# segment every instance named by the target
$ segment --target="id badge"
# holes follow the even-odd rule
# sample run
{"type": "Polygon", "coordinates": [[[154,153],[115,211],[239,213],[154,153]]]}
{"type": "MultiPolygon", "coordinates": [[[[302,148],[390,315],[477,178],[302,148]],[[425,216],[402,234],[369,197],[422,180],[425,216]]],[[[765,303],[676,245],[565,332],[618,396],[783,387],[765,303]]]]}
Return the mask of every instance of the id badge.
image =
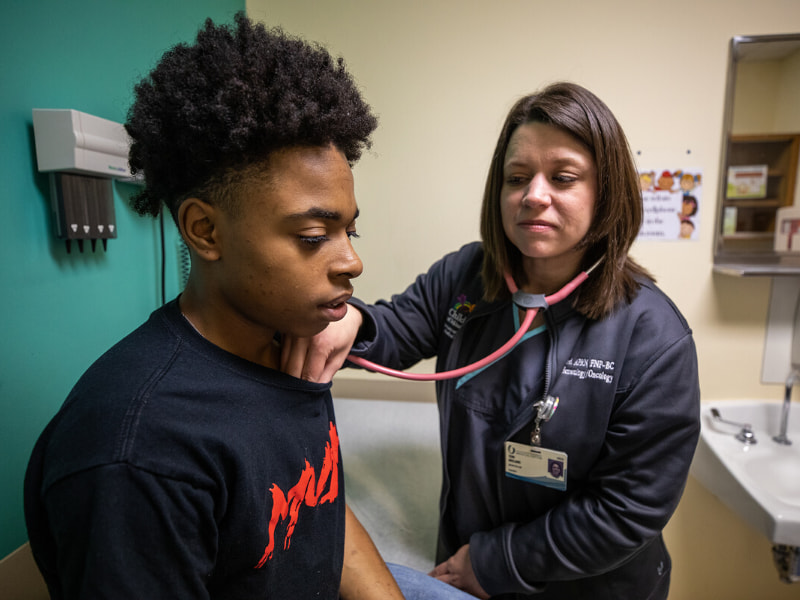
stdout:
{"type": "Polygon", "coordinates": [[[567,468],[567,453],[520,443],[505,442],[505,470],[506,476],[528,482],[562,491],[566,490],[567,468]]]}

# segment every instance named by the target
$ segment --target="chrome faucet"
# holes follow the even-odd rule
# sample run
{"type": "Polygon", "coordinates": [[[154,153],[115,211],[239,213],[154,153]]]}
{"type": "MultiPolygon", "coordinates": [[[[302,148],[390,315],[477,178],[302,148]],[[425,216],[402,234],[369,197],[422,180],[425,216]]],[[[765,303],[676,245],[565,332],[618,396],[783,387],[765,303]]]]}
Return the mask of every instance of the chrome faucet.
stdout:
{"type": "Polygon", "coordinates": [[[781,417],[779,434],[772,438],[776,443],[784,445],[791,445],[792,443],[787,436],[788,419],[791,401],[792,390],[795,383],[800,381],[800,371],[793,369],[787,378],[785,385],[785,395],[781,413],[781,417]]]}
{"type": "Polygon", "coordinates": [[[735,435],[736,439],[747,445],[753,445],[757,443],[757,440],[750,424],[748,423],[741,423],[727,420],[722,417],[718,409],[714,408],[711,408],[712,417],[719,422],[735,426],[740,428],[740,432],[735,435]]]}
{"type": "Polygon", "coordinates": [[[772,438],[776,443],[787,446],[792,444],[787,435],[788,421],[793,389],[794,384],[800,381],[800,294],[798,294],[795,306],[790,356],[791,370],[785,382],[785,392],[784,401],[782,407],[780,425],[778,434],[772,438]]]}

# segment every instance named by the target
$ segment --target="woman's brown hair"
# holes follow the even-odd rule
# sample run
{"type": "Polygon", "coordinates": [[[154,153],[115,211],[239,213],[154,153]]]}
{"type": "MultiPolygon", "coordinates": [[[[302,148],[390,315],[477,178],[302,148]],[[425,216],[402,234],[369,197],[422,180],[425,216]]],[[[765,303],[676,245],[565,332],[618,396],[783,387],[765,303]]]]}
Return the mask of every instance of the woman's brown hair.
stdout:
{"type": "Polygon", "coordinates": [[[598,179],[594,218],[586,236],[581,243],[586,249],[581,268],[586,270],[599,259],[604,258],[578,291],[574,305],[580,313],[590,318],[599,319],[609,314],[618,302],[631,299],[639,287],[636,278],[642,276],[653,279],[649,273],[628,256],[628,252],[637,235],[643,219],[643,208],[638,176],[627,140],[619,123],[606,105],[590,91],[576,84],[561,82],[550,85],[541,91],[521,98],[511,109],[502,128],[491,162],[484,192],[481,216],[481,232],[485,254],[483,276],[487,301],[510,298],[503,275],[508,270],[520,284],[525,281],[521,252],[506,238],[501,217],[500,196],[504,178],[503,165],[511,136],[520,125],[535,122],[552,125],[568,133],[585,145],[594,158],[598,179]]]}

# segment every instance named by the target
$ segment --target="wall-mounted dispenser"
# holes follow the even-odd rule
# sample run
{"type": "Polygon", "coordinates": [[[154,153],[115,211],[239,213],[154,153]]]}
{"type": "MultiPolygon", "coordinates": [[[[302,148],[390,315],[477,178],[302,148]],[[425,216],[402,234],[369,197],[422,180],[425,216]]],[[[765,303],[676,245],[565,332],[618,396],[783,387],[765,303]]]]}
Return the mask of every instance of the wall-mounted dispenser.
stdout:
{"type": "Polygon", "coordinates": [[[33,109],[33,121],[38,171],[50,173],[51,203],[55,232],[58,238],[66,241],[68,253],[74,239],[82,253],[85,240],[89,240],[94,252],[98,238],[106,249],[107,239],[117,237],[113,197],[112,178],[128,181],[140,181],[131,176],[128,164],[129,137],[121,124],[70,109],[33,109]]]}

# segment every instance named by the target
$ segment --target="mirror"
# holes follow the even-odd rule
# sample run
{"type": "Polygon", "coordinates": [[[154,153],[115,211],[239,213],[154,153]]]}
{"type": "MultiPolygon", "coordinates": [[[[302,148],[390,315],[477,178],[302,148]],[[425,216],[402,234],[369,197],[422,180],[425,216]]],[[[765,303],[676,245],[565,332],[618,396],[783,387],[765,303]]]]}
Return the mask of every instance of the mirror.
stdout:
{"type": "Polygon", "coordinates": [[[797,174],[800,157],[800,33],[781,35],[735,37],[730,42],[722,144],[718,208],[714,247],[714,267],[716,271],[740,275],[800,275],[800,179],[797,174]]]}

